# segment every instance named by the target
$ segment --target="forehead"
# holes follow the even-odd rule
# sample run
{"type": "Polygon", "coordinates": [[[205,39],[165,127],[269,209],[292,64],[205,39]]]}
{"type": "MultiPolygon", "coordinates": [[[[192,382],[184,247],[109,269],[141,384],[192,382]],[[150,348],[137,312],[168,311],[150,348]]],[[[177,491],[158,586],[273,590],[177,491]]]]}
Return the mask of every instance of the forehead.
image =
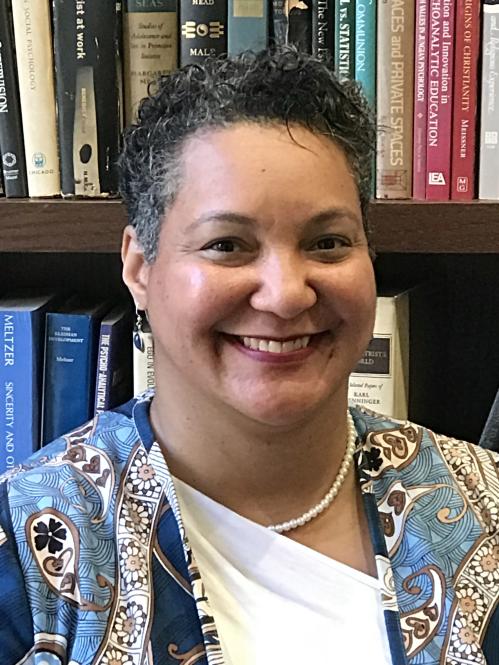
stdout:
{"type": "Polygon", "coordinates": [[[186,142],[181,157],[181,185],[173,208],[182,207],[185,212],[199,215],[207,208],[223,208],[258,217],[283,212],[309,217],[320,209],[335,207],[347,209],[360,217],[360,204],[356,183],[343,149],[327,137],[315,134],[300,126],[287,127],[279,125],[264,125],[241,123],[226,128],[204,131],[193,136],[186,142]]]}

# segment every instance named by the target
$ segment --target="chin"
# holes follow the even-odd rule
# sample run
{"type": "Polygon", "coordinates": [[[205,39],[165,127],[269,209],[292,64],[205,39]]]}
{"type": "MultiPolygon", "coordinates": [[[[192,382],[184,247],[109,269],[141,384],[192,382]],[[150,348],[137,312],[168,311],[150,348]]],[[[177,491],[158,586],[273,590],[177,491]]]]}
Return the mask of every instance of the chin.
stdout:
{"type": "Polygon", "coordinates": [[[310,395],[305,396],[302,394],[287,398],[283,397],[279,399],[276,395],[270,398],[264,400],[251,403],[247,401],[243,404],[235,407],[240,413],[255,422],[265,426],[281,429],[290,429],[301,424],[310,419],[317,416],[325,402],[325,398],[321,399],[311,399],[310,395]]]}

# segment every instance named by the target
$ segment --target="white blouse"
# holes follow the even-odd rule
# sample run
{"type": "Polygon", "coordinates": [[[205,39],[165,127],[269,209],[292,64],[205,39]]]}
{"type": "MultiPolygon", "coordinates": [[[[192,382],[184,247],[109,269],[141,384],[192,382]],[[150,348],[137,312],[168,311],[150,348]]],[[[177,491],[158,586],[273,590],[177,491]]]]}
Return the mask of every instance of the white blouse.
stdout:
{"type": "Polygon", "coordinates": [[[219,634],[226,665],[288,665],[308,663],[391,665],[391,661],[380,597],[378,580],[246,519],[211,499],[179,480],[174,479],[186,532],[202,577],[219,634]]]}

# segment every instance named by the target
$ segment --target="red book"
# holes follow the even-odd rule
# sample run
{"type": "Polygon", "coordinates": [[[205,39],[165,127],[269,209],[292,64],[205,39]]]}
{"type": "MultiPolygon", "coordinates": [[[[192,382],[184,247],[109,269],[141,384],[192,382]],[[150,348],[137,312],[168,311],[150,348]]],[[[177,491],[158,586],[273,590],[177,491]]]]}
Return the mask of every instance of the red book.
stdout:
{"type": "Polygon", "coordinates": [[[427,108],[427,75],[428,53],[428,0],[416,0],[415,19],[415,49],[414,72],[414,110],[413,133],[413,188],[412,195],[414,199],[424,200],[426,196],[426,148],[427,108]]]}
{"type": "Polygon", "coordinates": [[[475,160],[477,102],[478,60],[480,45],[480,0],[457,0],[456,11],[456,25],[454,75],[453,126],[451,170],[451,200],[471,200],[476,196],[475,185],[475,160]]]}
{"type": "Polygon", "coordinates": [[[430,0],[429,7],[428,66],[427,140],[426,169],[427,173],[426,200],[446,200],[450,199],[452,115],[452,97],[454,38],[454,0],[430,0]]]}

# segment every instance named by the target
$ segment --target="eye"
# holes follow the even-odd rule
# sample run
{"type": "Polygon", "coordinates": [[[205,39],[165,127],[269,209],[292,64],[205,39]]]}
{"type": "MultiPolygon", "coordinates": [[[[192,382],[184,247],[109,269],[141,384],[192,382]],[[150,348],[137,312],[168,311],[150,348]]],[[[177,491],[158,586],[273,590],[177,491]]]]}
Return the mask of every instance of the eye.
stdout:
{"type": "Polygon", "coordinates": [[[344,238],[338,236],[328,235],[317,239],[311,246],[311,250],[317,252],[327,252],[336,251],[347,248],[349,244],[348,241],[344,238]]]}
{"type": "Polygon", "coordinates": [[[202,250],[209,250],[222,253],[232,253],[236,251],[241,249],[241,245],[233,239],[228,238],[226,239],[220,239],[212,242],[204,246],[202,250]]]}

